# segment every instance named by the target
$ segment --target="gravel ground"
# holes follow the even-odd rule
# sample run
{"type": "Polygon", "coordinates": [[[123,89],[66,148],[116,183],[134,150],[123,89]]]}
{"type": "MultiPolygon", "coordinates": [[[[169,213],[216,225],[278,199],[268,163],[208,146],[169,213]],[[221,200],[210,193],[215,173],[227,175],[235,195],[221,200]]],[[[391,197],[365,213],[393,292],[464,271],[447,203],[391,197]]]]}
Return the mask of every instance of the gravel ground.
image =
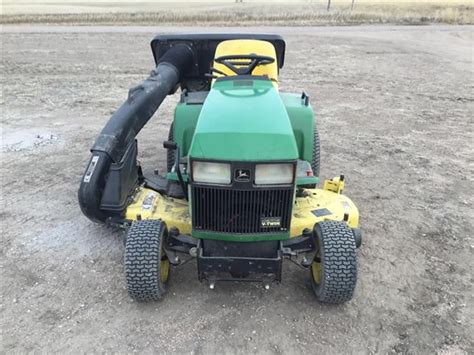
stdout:
{"type": "MultiPolygon", "coordinates": [[[[424,27],[244,28],[249,32],[278,32],[287,39],[287,60],[281,76],[281,90],[308,92],[320,122],[323,178],[346,173],[348,194],[359,206],[365,240],[359,252],[359,281],[354,300],[344,305],[330,306],[315,302],[307,273],[289,263],[284,266],[283,282],[266,291],[258,284],[218,284],[215,291],[198,282],[194,262],[173,271],[167,297],[161,302],[145,304],[134,303],[127,295],[122,270],[123,245],[121,232],[88,221],[79,211],[76,194],[92,142],[113,111],[125,100],[128,88],[141,81],[154,66],[148,43],[156,32],[220,31],[216,28],[86,27],[3,27],[2,38],[2,191],[1,310],[2,337],[0,352],[135,352],[198,353],[474,353],[473,268],[473,126],[473,27],[428,26],[424,27]]],[[[149,169],[165,167],[165,153],[162,146],[178,96],[170,97],[139,136],[141,162],[149,169]]]]}

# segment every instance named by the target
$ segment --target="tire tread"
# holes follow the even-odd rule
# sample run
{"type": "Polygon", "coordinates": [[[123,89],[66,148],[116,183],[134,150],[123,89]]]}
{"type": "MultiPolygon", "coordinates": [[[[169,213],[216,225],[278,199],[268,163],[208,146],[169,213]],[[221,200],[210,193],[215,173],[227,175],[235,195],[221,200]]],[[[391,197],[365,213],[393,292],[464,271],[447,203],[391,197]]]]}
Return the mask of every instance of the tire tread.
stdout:
{"type": "Polygon", "coordinates": [[[322,278],[319,287],[313,280],[312,282],[315,293],[318,299],[323,302],[330,303],[343,303],[349,301],[353,296],[357,280],[357,258],[355,240],[352,232],[345,222],[335,221],[323,221],[318,224],[316,228],[319,228],[319,243],[321,243],[322,278]]]}
{"type": "MultiPolygon", "coordinates": [[[[175,150],[169,149],[167,151],[167,172],[171,172],[172,169],[175,161],[175,150]]],[[[168,141],[174,142],[174,123],[171,123],[169,130],[168,137],[168,141]]]]}
{"type": "Polygon", "coordinates": [[[128,231],[125,250],[124,263],[125,273],[129,295],[137,301],[149,301],[161,299],[165,291],[165,286],[160,278],[161,246],[166,227],[162,222],[155,220],[145,220],[134,222],[128,231]]]}
{"type": "Polygon", "coordinates": [[[311,167],[313,171],[313,175],[319,177],[320,169],[320,143],[319,134],[317,126],[315,121],[314,125],[313,138],[312,160],[311,163],[311,167]]]}

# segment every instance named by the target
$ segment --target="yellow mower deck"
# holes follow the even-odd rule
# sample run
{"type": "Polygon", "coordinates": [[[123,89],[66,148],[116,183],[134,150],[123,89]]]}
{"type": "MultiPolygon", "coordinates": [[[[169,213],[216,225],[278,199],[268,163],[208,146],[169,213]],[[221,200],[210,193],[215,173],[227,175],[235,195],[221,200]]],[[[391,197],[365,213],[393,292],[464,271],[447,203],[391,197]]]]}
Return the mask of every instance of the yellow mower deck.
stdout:
{"type": "MultiPolygon", "coordinates": [[[[305,189],[307,197],[296,197],[292,215],[291,225],[290,238],[300,236],[305,228],[312,229],[316,223],[326,220],[334,220],[341,221],[347,218],[347,223],[350,228],[357,228],[359,225],[359,213],[357,208],[354,204],[347,196],[340,194],[344,186],[344,181],[339,181],[339,177],[332,180],[326,180],[323,189],[305,189]]],[[[152,219],[161,219],[167,224],[168,228],[177,227],[181,234],[192,235],[192,225],[188,202],[185,200],[168,197],[148,188],[140,187],[133,197],[133,202],[128,206],[125,218],[130,221],[152,219]]]]}

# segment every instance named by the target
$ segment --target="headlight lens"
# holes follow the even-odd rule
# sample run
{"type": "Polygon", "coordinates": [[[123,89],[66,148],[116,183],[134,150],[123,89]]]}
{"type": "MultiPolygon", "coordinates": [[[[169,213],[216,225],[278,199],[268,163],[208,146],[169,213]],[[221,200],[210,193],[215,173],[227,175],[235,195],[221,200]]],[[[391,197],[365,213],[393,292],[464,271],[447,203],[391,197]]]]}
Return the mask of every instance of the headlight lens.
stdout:
{"type": "Polygon", "coordinates": [[[197,161],[192,162],[192,172],[193,180],[197,182],[204,183],[226,184],[230,184],[231,180],[231,171],[230,164],[222,163],[207,162],[197,161]]]}
{"type": "Polygon", "coordinates": [[[255,179],[255,183],[264,185],[265,184],[289,184],[293,182],[293,178],[294,172],[293,164],[256,164],[255,179]]]}

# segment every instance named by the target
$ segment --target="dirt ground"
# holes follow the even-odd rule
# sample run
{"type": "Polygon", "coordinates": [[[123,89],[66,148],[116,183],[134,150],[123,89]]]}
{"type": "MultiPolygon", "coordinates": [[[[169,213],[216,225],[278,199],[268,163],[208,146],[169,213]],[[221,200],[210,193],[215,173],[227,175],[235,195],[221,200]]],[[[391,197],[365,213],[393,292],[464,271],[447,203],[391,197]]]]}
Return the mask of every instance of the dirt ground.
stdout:
{"type": "MultiPolygon", "coordinates": [[[[92,142],[111,114],[126,97],[128,88],[140,82],[154,66],[148,43],[156,32],[217,32],[219,28],[73,27],[4,27],[2,34],[2,183],[1,319],[2,335],[0,352],[73,352],[254,353],[474,353],[473,268],[473,190],[474,162],[473,27],[426,26],[422,27],[266,28],[228,28],[224,31],[278,32],[287,40],[287,60],[281,75],[281,90],[308,92],[319,121],[322,147],[322,176],[328,178],[345,172],[347,180],[346,192],[360,208],[364,242],[359,252],[359,280],[354,300],[342,306],[329,306],[315,302],[308,273],[289,263],[284,266],[283,282],[267,291],[259,284],[217,284],[215,291],[198,282],[194,262],[173,271],[167,296],[162,302],[143,304],[134,302],[127,296],[122,269],[123,245],[121,232],[92,223],[81,214],[76,195],[92,142]]],[[[139,136],[140,160],[147,169],[165,168],[165,153],[162,146],[178,96],[170,97],[139,136]]]]}

